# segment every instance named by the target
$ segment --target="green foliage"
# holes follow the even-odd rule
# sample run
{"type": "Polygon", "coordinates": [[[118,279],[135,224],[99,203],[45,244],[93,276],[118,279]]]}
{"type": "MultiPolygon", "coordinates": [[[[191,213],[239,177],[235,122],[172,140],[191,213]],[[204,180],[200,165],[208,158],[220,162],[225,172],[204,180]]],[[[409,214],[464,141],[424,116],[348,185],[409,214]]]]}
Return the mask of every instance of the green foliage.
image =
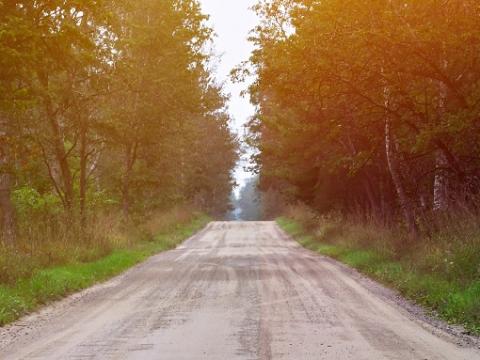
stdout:
{"type": "Polygon", "coordinates": [[[395,222],[407,206],[421,223],[430,210],[444,209],[459,203],[475,207],[480,182],[479,167],[480,142],[478,125],[480,70],[477,60],[480,49],[480,15],[477,0],[440,2],[433,0],[376,1],[366,0],[261,0],[255,8],[262,22],[252,32],[252,42],[257,46],[249,61],[233,73],[234,79],[241,80],[243,74],[255,74],[256,78],[249,88],[251,99],[257,108],[257,113],[250,123],[250,143],[260,151],[252,159],[260,176],[260,187],[265,190],[271,189],[285,197],[288,203],[300,201],[322,211],[362,212],[367,217],[374,216],[384,222],[395,222]],[[392,143],[391,151],[388,155],[386,143],[392,143]]]}
{"type": "Polygon", "coordinates": [[[19,216],[24,219],[28,219],[40,214],[57,214],[61,212],[61,202],[57,195],[47,194],[41,195],[36,189],[26,186],[13,190],[12,197],[19,216]]]}
{"type": "Polygon", "coordinates": [[[60,1],[56,0],[26,1],[0,2],[0,136],[0,190],[7,195],[0,200],[0,228],[5,243],[37,243],[88,237],[98,218],[122,210],[125,222],[141,223],[153,212],[187,203],[213,214],[222,215],[226,212],[233,183],[232,169],[236,164],[238,143],[229,127],[230,119],[226,110],[226,96],[213,79],[207,48],[213,37],[197,0],[182,0],[60,1]]]}

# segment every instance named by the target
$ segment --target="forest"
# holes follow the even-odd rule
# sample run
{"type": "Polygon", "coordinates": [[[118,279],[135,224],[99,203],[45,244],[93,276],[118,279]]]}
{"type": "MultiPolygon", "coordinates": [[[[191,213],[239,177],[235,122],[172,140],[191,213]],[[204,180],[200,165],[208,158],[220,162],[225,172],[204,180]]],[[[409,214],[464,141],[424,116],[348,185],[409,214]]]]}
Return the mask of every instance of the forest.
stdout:
{"type": "Polygon", "coordinates": [[[414,238],[434,216],[454,209],[475,211],[478,206],[480,178],[480,15],[478,1],[378,1],[362,0],[296,1],[261,1],[256,9],[263,20],[251,37],[258,48],[247,64],[234,75],[241,77],[249,72],[259,75],[249,89],[252,100],[257,106],[257,114],[250,122],[250,142],[260,150],[254,157],[256,169],[261,175],[261,186],[264,190],[273,189],[288,200],[297,199],[322,212],[335,210],[345,213],[356,213],[388,223],[400,218],[414,238]]]}
{"type": "Polygon", "coordinates": [[[436,311],[449,321],[459,322],[478,332],[480,319],[480,8],[477,0],[260,0],[254,8],[262,22],[250,34],[255,50],[249,59],[232,71],[232,79],[241,82],[252,80],[246,91],[257,110],[249,123],[248,143],[256,149],[251,159],[253,170],[259,174],[259,188],[262,193],[263,217],[278,218],[281,225],[310,249],[336,258],[398,289],[404,294],[436,311]]]}
{"type": "MultiPolygon", "coordinates": [[[[332,340],[337,348],[364,349],[383,351],[394,345],[409,356],[444,350],[436,337],[427,352],[412,353],[437,325],[460,337],[480,334],[480,11],[479,0],[253,0],[258,25],[249,32],[251,56],[232,70],[230,80],[217,80],[222,55],[216,54],[214,25],[225,32],[222,21],[215,23],[201,10],[208,2],[195,0],[0,0],[0,328],[51,302],[114,277],[144,261],[127,275],[109,282],[84,304],[67,335],[51,331],[53,342],[36,341],[34,351],[50,349],[67,339],[59,351],[68,350],[69,333],[75,333],[80,350],[110,351],[109,344],[135,350],[134,341],[142,341],[138,350],[154,351],[144,344],[144,338],[156,338],[159,353],[172,344],[187,352],[189,336],[195,335],[193,350],[205,358],[214,345],[223,351],[237,340],[242,347],[231,352],[237,355],[252,344],[252,357],[262,357],[307,350],[332,340]],[[228,89],[242,85],[254,108],[242,138],[230,112],[228,89]],[[250,180],[239,168],[249,156],[250,180]],[[370,280],[349,268],[355,268],[380,283],[369,289],[370,280]],[[153,254],[177,248],[146,262],[153,254]],[[246,222],[210,222],[227,218],[246,222]],[[89,320],[102,312],[102,319],[89,324],[89,320]],[[310,344],[302,337],[315,333],[310,344]],[[407,311],[416,319],[407,324],[407,311]],[[236,180],[245,185],[236,191],[236,180]]],[[[251,20],[234,13],[230,33],[251,20]]],[[[210,2],[224,22],[233,13],[210,2]]],[[[58,311],[74,313],[81,302],[70,297],[72,308],[58,311]]],[[[246,46],[231,40],[239,52],[246,46]]],[[[33,346],[29,338],[16,344],[33,346]]]]}
{"type": "Polygon", "coordinates": [[[14,281],[18,274],[8,275],[8,270],[19,267],[12,258],[21,259],[28,255],[28,269],[65,262],[69,259],[95,258],[113,247],[110,234],[121,228],[138,227],[154,213],[181,206],[210,214],[223,214],[229,208],[229,198],[234,181],[231,171],[237,161],[238,139],[229,128],[230,119],[226,109],[227,98],[212,73],[210,44],[213,34],[196,0],[97,0],[50,0],[28,1],[2,0],[0,4],[0,200],[1,228],[0,281],[14,281]]]}

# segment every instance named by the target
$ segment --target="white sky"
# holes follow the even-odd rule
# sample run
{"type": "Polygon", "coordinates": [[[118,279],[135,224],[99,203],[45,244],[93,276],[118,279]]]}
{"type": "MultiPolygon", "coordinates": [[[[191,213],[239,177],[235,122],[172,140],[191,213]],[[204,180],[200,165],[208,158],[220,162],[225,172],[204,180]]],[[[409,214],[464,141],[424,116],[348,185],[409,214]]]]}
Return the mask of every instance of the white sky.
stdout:
{"type": "MultiPolygon", "coordinates": [[[[203,13],[210,15],[210,23],[216,33],[214,49],[219,58],[216,70],[218,82],[225,82],[225,92],[230,94],[229,111],[234,121],[233,126],[239,135],[243,134],[243,126],[249,118],[254,112],[254,108],[249,102],[248,97],[244,98],[240,97],[240,91],[245,88],[245,84],[233,84],[229,78],[229,74],[232,69],[243,61],[248,59],[253,48],[247,39],[249,35],[250,30],[254,28],[257,23],[257,16],[249,9],[255,2],[255,0],[201,0],[203,13]]],[[[247,178],[251,177],[251,174],[243,171],[244,163],[239,165],[235,173],[237,182],[242,186],[247,178]]]]}

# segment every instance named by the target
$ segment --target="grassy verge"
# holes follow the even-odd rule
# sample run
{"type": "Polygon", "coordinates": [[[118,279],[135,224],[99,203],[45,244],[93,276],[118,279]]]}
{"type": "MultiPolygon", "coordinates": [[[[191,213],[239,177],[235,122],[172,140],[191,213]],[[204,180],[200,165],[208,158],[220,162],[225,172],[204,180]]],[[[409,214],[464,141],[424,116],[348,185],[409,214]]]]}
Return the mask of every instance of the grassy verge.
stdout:
{"type": "MultiPolygon", "coordinates": [[[[344,225],[340,232],[341,224],[324,223],[315,228],[311,228],[307,231],[300,221],[284,217],[277,219],[277,223],[303,246],[309,249],[336,259],[389,286],[396,288],[405,296],[426,307],[439,316],[450,323],[461,324],[473,334],[480,334],[480,277],[467,273],[467,268],[476,267],[476,263],[462,264],[465,269],[463,276],[456,273],[452,270],[455,264],[444,257],[445,254],[431,254],[432,247],[418,247],[399,255],[386,246],[372,246],[364,245],[354,240],[363,235],[358,228],[346,230],[344,225]],[[450,271],[445,271],[445,266],[449,267],[450,271]]],[[[381,237],[380,233],[376,236],[381,237]]]]}
{"type": "Polygon", "coordinates": [[[36,270],[30,277],[18,280],[13,285],[0,285],[0,326],[16,320],[21,316],[51,301],[59,299],[69,294],[89,287],[96,283],[100,282],[119,274],[127,269],[151,256],[156,253],[174,248],[178,244],[198,231],[208,222],[209,218],[203,215],[197,215],[191,220],[166,227],[148,240],[136,241],[127,248],[114,250],[108,255],[94,261],[69,263],[62,266],[36,270]]]}

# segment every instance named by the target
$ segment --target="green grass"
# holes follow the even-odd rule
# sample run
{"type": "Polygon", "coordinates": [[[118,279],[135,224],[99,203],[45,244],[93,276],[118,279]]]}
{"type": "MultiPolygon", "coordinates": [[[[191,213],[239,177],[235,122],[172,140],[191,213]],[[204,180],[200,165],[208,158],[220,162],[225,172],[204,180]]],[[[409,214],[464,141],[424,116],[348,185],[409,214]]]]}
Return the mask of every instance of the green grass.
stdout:
{"type": "Polygon", "coordinates": [[[106,280],[145,260],[156,253],[174,248],[180,243],[202,228],[209,221],[208,217],[202,215],[187,223],[174,226],[158,234],[152,240],[139,242],[129,249],[114,250],[111,254],[96,261],[83,263],[79,262],[51,268],[38,270],[31,277],[17,281],[13,286],[6,285],[0,286],[0,325],[2,326],[9,323],[49,302],[59,299],[67,295],[89,287],[96,283],[106,280]]]}
{"type": "MultiPolygon", "coordinates": [[[[339,242],[332,243],[322,237],[315,236],[316,231],[306,231],[298,221],[283,217],[276,220],[282,229],[294,238],[302,245],[309,249],[338,260],[383,283],[398,290],[405,296],[424,306],[450,323],[461,324],[472,333],[480,335],[480,280],[479,276],[463,277],[458,275],[452,276],[446,272],[433,270],[440,267],[440,263],[428,269],[421,265],[420,259],[428,258],[429,254],[421,253],[416,256],[405,256],[397,258],[386,251],[381,251],[374,247],[362,246],[354,242],[339,242]]],[[[343,234],[341,236],[355,237],[355,234],[343,234]]]]}

